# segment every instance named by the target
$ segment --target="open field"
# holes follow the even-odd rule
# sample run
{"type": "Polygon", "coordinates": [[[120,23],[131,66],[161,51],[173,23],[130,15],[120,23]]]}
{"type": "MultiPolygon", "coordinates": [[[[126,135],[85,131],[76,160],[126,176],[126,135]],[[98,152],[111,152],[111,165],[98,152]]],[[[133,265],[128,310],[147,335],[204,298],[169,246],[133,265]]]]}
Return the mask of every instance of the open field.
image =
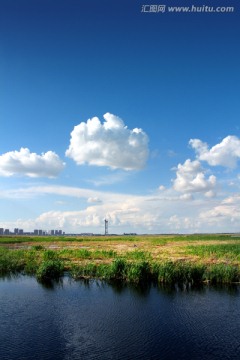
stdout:
{"type": "Polygon", "coordinates": [[[152,280],[159,282],[199,282],[208,281],[212,283],[227,283],[240,281],[240,235],[225,234],[221,235],[215,234],[205,235],[148,235],[130,236],[62,237],[42,237],[10,236],[0,237],[0,274],[5,275],[17,272],[21,272],[34,275],[41,280],[60,276],[65,270],[70,272],[74,278],[83,278],[96,277],[111,280],[116,279],[133,282],[152,280]]]}

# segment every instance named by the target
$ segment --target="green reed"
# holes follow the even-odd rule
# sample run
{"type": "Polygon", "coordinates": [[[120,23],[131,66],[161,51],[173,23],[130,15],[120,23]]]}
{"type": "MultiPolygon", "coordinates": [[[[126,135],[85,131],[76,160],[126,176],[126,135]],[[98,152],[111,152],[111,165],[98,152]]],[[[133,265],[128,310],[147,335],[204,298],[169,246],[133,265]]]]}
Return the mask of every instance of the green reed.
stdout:
{"type": "Polygon", "coordinates": [[[240,243],[230,243],[228,244],[204,245],[187,246],[185,249],[187,254],[196,255],[202,258],[211,257],[213,257],[217,259],[230,259],[235,260],[233,259],[240,261],[240,243]]]}
{"type": "Polygon", "coordinates": [[[19,273],[36,276],[39,281],[46,281],[50,279],[57,279],[63,275],[63,271],[67,270],[74,279],[85,278],[97,278],[109,281],[122,281],[136,284],[153,282],[174,284],[175,283],[190,283],[195,284],[205,282],[209,282],[213,284],[222,283],[240,282],[239,251],[238,244],[220,244],[218,245],[209,245],[205,246],[199,245],[185,247],[185,251],[195,255],[198,254],[200,260],[194,262],[190,260],[182,260],[178,259],[174,260],[154,260],[149,252],[137,249],[126,252],[119,255],[113,250],[66,249],[60,250],[51,250],[47,249],[41,245],[35,245],[28,249],[8,249],[4,247],[0,247],[0,276],[9,275],[19,273]],[[213,263],[208,259],[213,257],[218,258],[218,262],[213,263]]]}

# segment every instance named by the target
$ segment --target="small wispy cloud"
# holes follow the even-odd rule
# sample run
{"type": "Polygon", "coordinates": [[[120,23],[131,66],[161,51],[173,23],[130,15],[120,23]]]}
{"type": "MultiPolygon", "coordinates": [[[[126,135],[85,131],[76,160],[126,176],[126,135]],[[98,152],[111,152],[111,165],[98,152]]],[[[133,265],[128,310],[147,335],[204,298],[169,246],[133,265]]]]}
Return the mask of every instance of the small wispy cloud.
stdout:
{"type": "Polygon", "coordinates": [[[94,179],[90,179],[86,180],[87,182],[92,184],[97,187],[109,185],[111,185],[122,182],[126,181],[132,174],[133,173],[125,172],[121,171],[120,173],[119,171],[117,172],[111,173],[94,179]]]}
{"type": "Polygon", "coordinates": [[[173,150],[168,150],[167,152],[167,156],[171,158],[172,158],[177,156],[177,153],[173,150]]]}
{"type": "Polygon", "coordinates": [[[89,197],[87,200],[87,202],[91,204],[92,203],[98,204],[102,203],[102,200],[97,197],[89,197]]]}

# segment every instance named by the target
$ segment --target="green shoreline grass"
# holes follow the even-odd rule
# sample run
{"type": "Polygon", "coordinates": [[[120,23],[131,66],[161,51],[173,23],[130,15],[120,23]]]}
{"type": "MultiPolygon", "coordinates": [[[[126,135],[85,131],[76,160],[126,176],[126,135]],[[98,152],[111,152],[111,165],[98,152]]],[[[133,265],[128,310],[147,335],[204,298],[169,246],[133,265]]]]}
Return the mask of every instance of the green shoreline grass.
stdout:
{"type": "Polygon", "coordinates": [[[171,284],[175,283],[196,284],[206,282],[217,284],[240,282],[240,237],[225,234],[221,235],[213,235],[131,236],[73,237],[0,237],[0,276],[22,273],[35,276],[41,282],[58,279],[67,271],[75,279],[82,279],[96,278],[108,281],[122,281],[135,284],[152,282],[171,284]]]}

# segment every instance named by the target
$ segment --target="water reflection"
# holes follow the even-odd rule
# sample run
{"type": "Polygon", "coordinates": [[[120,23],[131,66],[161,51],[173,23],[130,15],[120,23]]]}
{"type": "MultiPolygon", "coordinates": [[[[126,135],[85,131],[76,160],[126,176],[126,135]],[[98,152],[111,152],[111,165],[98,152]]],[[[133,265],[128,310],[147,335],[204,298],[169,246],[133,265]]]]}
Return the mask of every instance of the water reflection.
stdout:
{"type": "Polygon", "coordinates": [[[63,278],[60,278],[56,280],[47,279],[43,281],[38,281],[39,284],[44,288],[49,290],[53,290],[57,287],[63,288],[63,283],[64,285],[63,278]]]}
{"type": "Polygon", "coordinates": [[[0,280],[0,344],[0,359],[7,360],[32,359],[34,353],[34,359],[70,359],[97,359],[102,360],[117,359],[185,359],[240,359],[239,321],[240,307],[239,286],[213,288],[206,285],[197,288],[169,286],[152,286],[140,287],[117,283],[110,285],[105,282],[88,280],[75,281],[65,276],[60,283],[52,283],[50,287],[37,283],[34,278],[20,276],[15,278],[0,280]]]}
{"type": "Polygon", "coordinates": [[[133,293],[135,293],[139,296],[145,297],[149,295],[152,286],[150,285],[152,284],[137,284],[139,285],[133,284],[127,284],[120,281],[118,282],[114,282],[110,283],[111,286],[114,291],[118,294],[120,294],[130,289],[133,293]]]}

